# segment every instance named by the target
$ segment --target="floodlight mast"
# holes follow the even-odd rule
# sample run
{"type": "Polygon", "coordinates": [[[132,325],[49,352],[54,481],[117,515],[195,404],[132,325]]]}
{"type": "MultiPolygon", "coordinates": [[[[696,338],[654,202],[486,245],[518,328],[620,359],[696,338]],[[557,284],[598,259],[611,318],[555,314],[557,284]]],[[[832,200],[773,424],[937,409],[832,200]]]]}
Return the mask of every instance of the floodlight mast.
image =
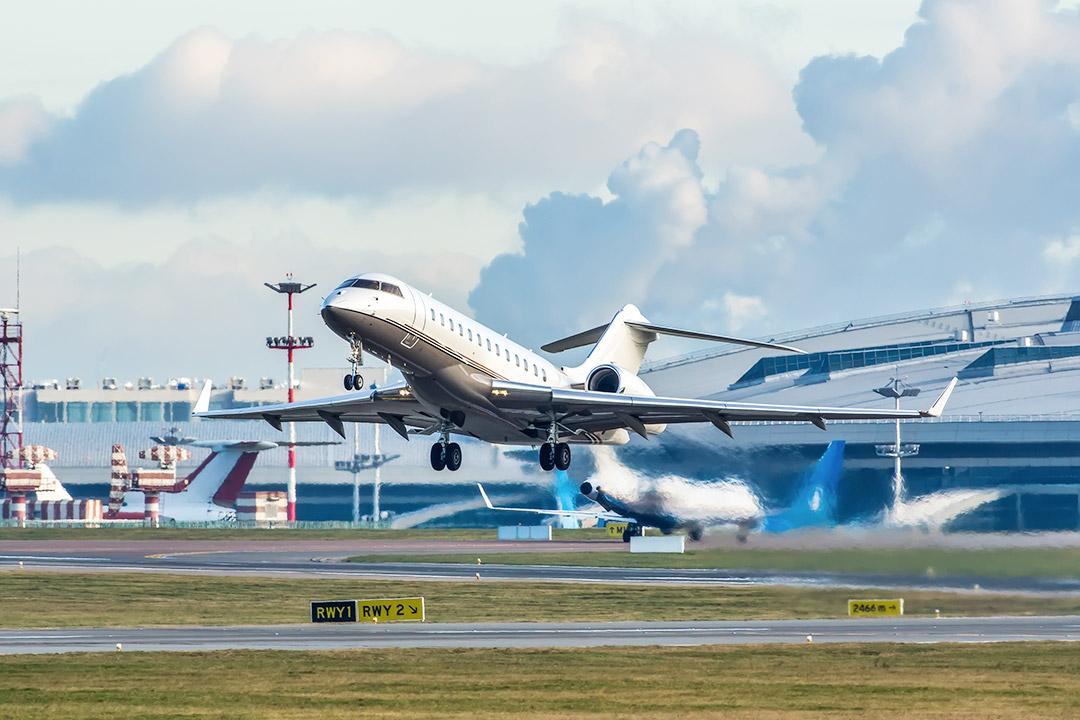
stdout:
{"type": "MultiPolygon", "coordinates": [[[[305,284],[295,281],[290,271],[283,282],[263,284],[277,293],[288,295],[288,311],[287,334],[286,338],[267,338],[267,346],[271,349],[287,350],[288,377],[287,400],[291,404],[295,399],[294,350],[313,347],[313,338],[298,338],[294,336],[294,319],[293,315],[294,305],[293,296],[311,290],[316,284],[305,284]]],[[[287,521],[293,524],[296,520],[296,450],[295,423],[289,423],[289,436],[288,457],[289,475],[287,489],[287,521]]]]}
{"type": "MultiPolygon", "coordinates": [[[[895,446],[882,445],[875,448],[880,456],[894,458],[893,497],[893,509],[897,508],[903,499],[904,487],[901,458],[907,456],[913,456],[918,454],[919,448],[917,444],[902,446],[901,441],[900,418],[895,419],[895,446]]],[[[898,412],[900,408],[900,398],[905,397],[916,397],[922,389],[909,386],[899,377],[889,379],[889,383],[882,387],[874,389],[876,393],[884,397],[890,397],[894,399],[894,407],[898,412]]]]}

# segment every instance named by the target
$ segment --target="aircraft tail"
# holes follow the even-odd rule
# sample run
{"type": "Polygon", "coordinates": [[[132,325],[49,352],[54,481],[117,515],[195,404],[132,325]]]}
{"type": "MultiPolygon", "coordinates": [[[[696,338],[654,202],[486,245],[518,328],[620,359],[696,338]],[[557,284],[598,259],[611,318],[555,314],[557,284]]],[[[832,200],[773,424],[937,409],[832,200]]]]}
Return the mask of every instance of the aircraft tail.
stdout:
{"type": "Polygon", "coordinates": [[[212,448],[212,452],[204,459],[200,465],[185,478],[185,492],[192,501],[210,503],[226,508],[232,509],[238,496],[242,490],[260,451],[245,449],[243,445],[255,445],[255,443],[223,443],[212,448]]]}
{"type": "Polygon", "coordinates": [[[798,528],[813,527],[833,527],[837,521],[837,490],[843,467],[844,441],[834,441],[829,443],[823,455],[806,474],[802,485],[794,501],[787,508],[766,517],[761,528],[767,532],[782,532],[798,528]]]}
{"type": "Polygon", "coordinates": [[[111,455],[111,468],[109,500],[108,504],[109,514],[114,515],[122,510],[126,490],[130,481],[130,474],[125,451],[122,444],[113,444],[111,455]]]}

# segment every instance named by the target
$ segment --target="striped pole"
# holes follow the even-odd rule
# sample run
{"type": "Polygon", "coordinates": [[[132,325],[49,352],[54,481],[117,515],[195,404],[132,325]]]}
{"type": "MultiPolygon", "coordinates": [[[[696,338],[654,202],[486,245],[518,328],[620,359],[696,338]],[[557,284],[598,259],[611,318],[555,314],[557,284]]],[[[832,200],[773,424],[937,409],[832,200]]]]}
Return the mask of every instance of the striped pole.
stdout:
{"type": "Polygon", "coordinates": [[[144,492],[144,524],[150,527],[155,528],[159,527],[160,521],[160,498],[158,493],[154,492],[144,492]]]}
{"type": "Polygon", "coordinates": [[[18,494],[13,494],[10,499],[11,516],[16,522],[17,526],[21,528],[25,527],[26,521],[26,496],[18,494]]]}

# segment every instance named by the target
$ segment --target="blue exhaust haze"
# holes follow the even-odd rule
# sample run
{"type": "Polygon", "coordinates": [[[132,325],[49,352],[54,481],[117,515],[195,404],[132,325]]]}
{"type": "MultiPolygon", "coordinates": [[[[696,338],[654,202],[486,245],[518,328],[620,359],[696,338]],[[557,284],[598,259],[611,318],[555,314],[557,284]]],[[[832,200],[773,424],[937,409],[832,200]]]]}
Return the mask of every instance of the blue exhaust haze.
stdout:
{"type": "MultiPolygon", "coordinates": [[[[575,510],[578,491],[578,484],[572,481],[566,471],[555,470],[554,474],[555,480],[554,491],[557,508],[561,510],[575,510]]],[[[580,528],[580,522],[578,518],[570,517],[558,517],[557,521],[559,528],[580,528]]]]}
{"type": "Polygon", "coordinates": [[[806,474],[801,487],[794,501],[788,507],[767,516],[762,522],[761,529],[766,532],[784,532],[800,528],[815,527],[833,527],[837,525],[837,489],[843,466],[845,441],[832,441],[828,446],[822,457],[806,474]]]}

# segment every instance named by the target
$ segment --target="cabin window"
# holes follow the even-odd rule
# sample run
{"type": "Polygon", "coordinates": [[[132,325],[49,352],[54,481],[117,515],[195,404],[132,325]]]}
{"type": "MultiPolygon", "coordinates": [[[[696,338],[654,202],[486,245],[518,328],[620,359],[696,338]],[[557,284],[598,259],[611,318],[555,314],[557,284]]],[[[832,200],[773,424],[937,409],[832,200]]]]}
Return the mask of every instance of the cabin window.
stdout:
{"type": "Polygon", "coordinates": [[[468,340],[471,342],[473,338],[473,334],[471,328],[468,331],[468,340]]]}
{"type": "Polygon", "coordinates": [[[547,381],[546,373],[546,369],[543,369],[541,372],[542,377],[542,381],[546,383],[547,381]]]}
{"type": "Polygon", "coordinates": [[[511,358],[510,351],[511,350],[507,349],[505,351],[505,358],[507,362],[509,362],[511,358]]]}
{"type": "Polygon", "coordinates": [[[516,353],[514,356],[515,366],[520,367],[520,358],[516,353]]]}
{"type": "Polygon", "coordinates": [[[524,359],[523,362],[523,368],[527,373],[528,369],[528,364],[527,359],[524,359]]]}
{"type": "Polygon", "coordinates": [[[431,312],[431,319],[434,321],[436,318],[436,314],[434,309],[432,309],[431,312]]]}
{"type": "Polygon", "coordinates": [[[463,324],[459,322],[458,327],[459,335],[463,337],[464,337],[464,328],[463,324]]]}
{"type": "Polygon", "coordinates": [[[538,376],[538,369],[536,365],[534,363],[533,368],[533,370],[534,376],[538,376]]]}
{"type": "Polygon", "coordinates": [[[452,318],[450,318],[448,322],[449,324],[449,328],[452,332],[454,329],[454,322],[452,318]]]}
{"type": "Polygon", "coordinates": [[[489,353],[492,349],[492,344],[489,338],[486,342],[486,348],[489,353]]]}

